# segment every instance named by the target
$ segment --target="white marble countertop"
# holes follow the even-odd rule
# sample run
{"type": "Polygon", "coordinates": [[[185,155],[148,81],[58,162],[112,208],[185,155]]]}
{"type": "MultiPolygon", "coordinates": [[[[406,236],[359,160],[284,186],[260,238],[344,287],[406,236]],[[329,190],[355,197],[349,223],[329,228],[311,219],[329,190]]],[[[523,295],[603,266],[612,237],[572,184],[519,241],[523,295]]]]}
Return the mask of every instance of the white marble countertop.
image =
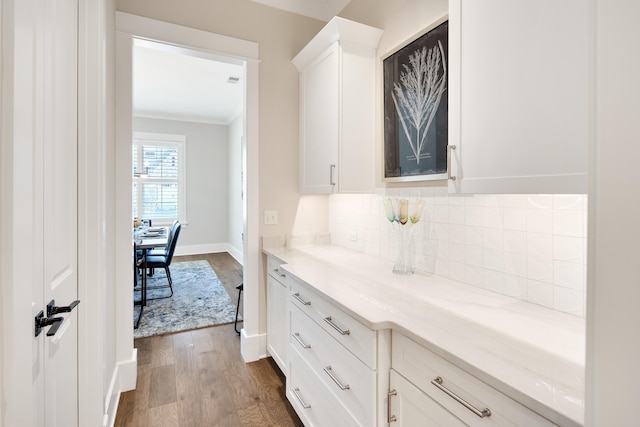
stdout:
{"type": "Polygon", "coordinates": [[[328,245],[294,249],[276,248],[263,250],[266,254],[276,257],[285,264],[282,269],[317,289],[372,330],[391,329],[406,335],[517,401],[561,426],[582,426],[584,417],[585,320],[438,276],[421,273],[407,276],[393,274],[391,262],[336,246],[328,245]]]}

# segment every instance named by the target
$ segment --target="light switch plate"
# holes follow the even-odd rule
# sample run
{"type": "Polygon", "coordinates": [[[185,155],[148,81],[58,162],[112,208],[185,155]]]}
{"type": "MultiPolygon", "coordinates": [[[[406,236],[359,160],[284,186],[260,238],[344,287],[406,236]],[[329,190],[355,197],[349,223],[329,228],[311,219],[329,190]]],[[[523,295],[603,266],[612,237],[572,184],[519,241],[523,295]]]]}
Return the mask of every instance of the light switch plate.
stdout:
{"type": "Polygon", "coordinates": [[[278,224],[278,212],[276,211],[264,211],[264,224],[267,225],[274,225],[278,224]]]}

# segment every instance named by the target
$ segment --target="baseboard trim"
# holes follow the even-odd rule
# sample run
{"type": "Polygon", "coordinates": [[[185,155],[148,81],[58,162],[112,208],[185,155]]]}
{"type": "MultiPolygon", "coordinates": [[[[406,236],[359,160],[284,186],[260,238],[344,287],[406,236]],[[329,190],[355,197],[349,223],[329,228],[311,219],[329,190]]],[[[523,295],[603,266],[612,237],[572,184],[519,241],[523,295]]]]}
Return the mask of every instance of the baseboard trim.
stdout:
{"type": "Polygon", "coordinates": [[[211,244],[204,244],[183,246],[178,244],[175,250],[175,256],[190,255],[194,255],[212,253],[228,252],[229,243],[215,243],[211,244]]]}
{"type": "Polygon", "coordinates": [[[247,363],[256,361],[261,359],[267,357],[266,350],[266,334],[259,334],[251,336],[246,335],[246,331],[243,327],[241,331],[241,354],[244,362],[247,363]]]}
{"type": "Polygon", "coordinates": [[[131,359],[119,363],[115,366],[107,394],[105,399],[104,408],[106,408],[106,412],[103,416],[103,427],[114,427],[120,398],[122,392],[136,389],[137,375],[137,349],[133,348],[131,359]]]}
{"type": "Polygon", "coordinates": [[[118,382],[121,391],[128,391],[136,389],[137,375],[137,350],[135,347],[133,350],[131,359],[129,360],[118,363],[117,367],[119,372],[119,382],[118,382]]]}
{"type": "Polygon", "coordinates": [[[194,255],[227,252],[237,261],[242,265],[244,265],[243,260],[243,254],[242,250],[235,247],[228,243],[215,243],[211,244],[205,244],[182,246],[178,245],[175,250],[175,256],[194,255]]]}

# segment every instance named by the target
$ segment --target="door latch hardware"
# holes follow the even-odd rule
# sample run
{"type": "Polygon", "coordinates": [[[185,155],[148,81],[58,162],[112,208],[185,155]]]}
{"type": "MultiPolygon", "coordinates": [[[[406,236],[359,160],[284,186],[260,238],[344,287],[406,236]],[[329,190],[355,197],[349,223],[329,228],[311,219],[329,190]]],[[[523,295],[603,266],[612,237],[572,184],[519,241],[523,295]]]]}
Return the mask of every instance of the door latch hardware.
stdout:
{"type": "Polygon", "coordinates": [[[48,317],[61,313],[71,312],[80,302],[79,300],[74,301],[68,306],[63,306],[59,307],[55,306],[55,300],[51,300],[47,305],[47,315],[48,317]]]}
{"type": "Polygon", "coordinates": [[[54,336],[64,321],[64,317],[51,317],[61,313],[71,312],[80,302],[79,300],[74,301],[68,306],[63,306],[59,307],[55,306],[55,300],[51,300],[47,305],[47,317],[44,317],[44,311],[41,310],[35,317],[35,337],[39,336],[43,329],[48,326],[52,326],[46,333],[47,336],[54,336]]]}
{"type": "Polygon", "coordinates": [[[57,331],[61,325],[64,320],[64,317],[44,317],[44,312],[41,310],[35,318],[35,337],[39,336],[42,331],[42,329],[48,326],[52,326],[47,332],[46,336],[53,336],[57,331]]]}

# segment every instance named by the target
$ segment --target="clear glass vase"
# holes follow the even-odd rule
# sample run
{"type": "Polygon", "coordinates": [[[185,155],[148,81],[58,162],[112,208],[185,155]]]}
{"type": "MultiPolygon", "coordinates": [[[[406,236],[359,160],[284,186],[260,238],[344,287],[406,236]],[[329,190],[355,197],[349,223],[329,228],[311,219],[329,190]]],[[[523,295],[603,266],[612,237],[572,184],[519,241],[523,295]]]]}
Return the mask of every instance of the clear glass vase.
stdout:
{"type": "Polygon", "coordinates": [[[408,223],[406,224],[394,224],[394,232],[396,239],[398,254],[393,269],[393,273],[405,275],[409,275],[414,273],[414,235],[413,224],[408,223]]]}

